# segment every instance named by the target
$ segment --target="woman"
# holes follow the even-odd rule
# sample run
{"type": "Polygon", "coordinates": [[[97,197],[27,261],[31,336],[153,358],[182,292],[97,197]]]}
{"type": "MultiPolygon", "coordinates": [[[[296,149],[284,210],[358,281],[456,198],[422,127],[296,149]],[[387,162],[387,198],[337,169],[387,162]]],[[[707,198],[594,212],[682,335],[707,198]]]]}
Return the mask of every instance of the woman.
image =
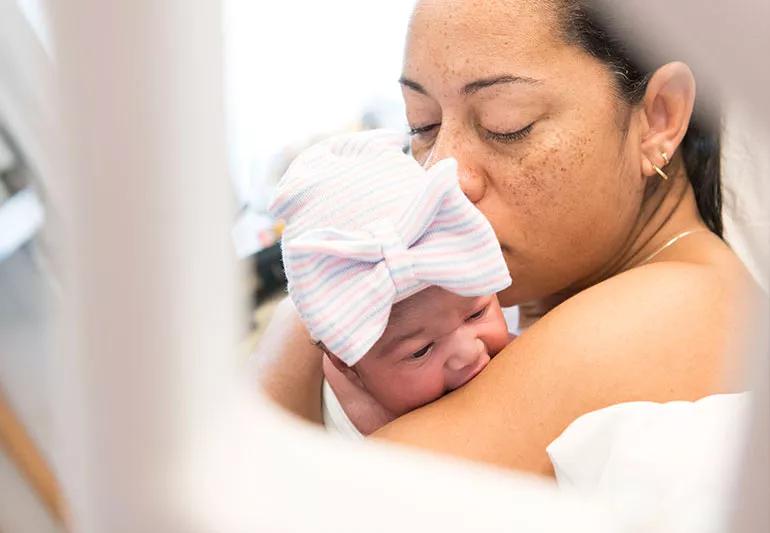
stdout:
{"type": "MultiPolygon", "coordinates": [[[[629,60],[626,49],[603,30],[585,4],[574,0],[485,2],[424,0],[417,5],[411,21],[401,79],[415,158],[427,167],[448,156],[458,160],[463,191],[489,219],[497,235],[514,283],[499,295],[503,306],[519,305],[524,333],[504,350],[468,385],[383,427],[376,437],[504,466],[548,474],[552,470],[545,449],[578,415],[624,401],[694,400],[710,394],[738,390],[743,347],[750,325],[755,286],[742,264],[722,240],[718,134],[693,119],[695,80],[687,65],[675,61],[646,72],[629,60]]],[[[267,332],[257,355],[266,389],[280,404],[313,421],[320,417],[321,362],[287,301],[283,303],[267,332]]]]}

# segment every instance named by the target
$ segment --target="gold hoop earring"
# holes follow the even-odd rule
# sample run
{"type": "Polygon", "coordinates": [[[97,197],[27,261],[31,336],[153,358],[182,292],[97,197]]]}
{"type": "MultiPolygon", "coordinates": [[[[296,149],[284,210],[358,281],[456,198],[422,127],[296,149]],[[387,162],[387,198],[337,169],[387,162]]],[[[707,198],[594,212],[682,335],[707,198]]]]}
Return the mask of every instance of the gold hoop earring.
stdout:
{"type": "Polygon", "coordinates": [[[667,156],[666,152],[660,152],[660,154],[665,163],[664,166],[666,166],[668,165],[670,161],[668,155],[667,156]]]}
{"type": "Polygon", "coordinates": [[[668,175],[660,168],[656,165],[652,163],[652,166],[655,171],[659,176],[665,180],[669,179],[668,175]]]}

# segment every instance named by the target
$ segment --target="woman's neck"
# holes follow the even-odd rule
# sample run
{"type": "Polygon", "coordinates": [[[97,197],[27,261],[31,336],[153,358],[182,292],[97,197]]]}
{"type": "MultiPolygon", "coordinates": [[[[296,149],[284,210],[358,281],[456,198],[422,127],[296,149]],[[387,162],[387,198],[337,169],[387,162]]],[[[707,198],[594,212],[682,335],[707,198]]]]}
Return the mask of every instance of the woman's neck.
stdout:
{"type": "Polygon", "coordinates": [[[649,181],[641,209],[634,225],[629,233],[624,246],[607,262],[605,266],[589,279],[578,285],[579,290],[589,287],[604,280],[645,263],[648,258],[674,237],[688,231],[706,228],[699,214],[695,195],[681,160],[677,158],[670,166],[670,180],[665,180],[655,177],[649,181]]]}
{"type": "Polygon", "coordinates": [[[699,214],[694,193],[680,158],[676,158],[669,167],[669,179],[665,181],[657,177],[649,180],[641,208],[636,221],[629,232],[624,245],[596,273],[575,283],[566,289],[550,296],[520,305],[520,327],[525,328],[559,304],[583,290],[642,264],[653,254],[674,237],[690,230],[702,229],[706,228],[699,214]]]}

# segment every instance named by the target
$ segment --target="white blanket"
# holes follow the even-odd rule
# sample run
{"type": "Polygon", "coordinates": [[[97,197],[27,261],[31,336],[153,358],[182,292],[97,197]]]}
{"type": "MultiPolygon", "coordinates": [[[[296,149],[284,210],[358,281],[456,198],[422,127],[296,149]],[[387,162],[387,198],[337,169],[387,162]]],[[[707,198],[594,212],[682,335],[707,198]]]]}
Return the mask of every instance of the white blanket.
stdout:
{"type": "Polygon", "coordinates": [[[572,423],[548,448],[559,486],[564,489],[594,494],[609,502],[614,515],[623,523],[641,526],[648,531],[656,530],[665,523],[665,531],[690,532],[724,531],[730,515],[732,498],[745,443],[745,434],[752,400],[749,393],[710,396],[695,402],[680,401],[667,403],[639,402],[619,404],[584,415],[572,423]]]}
{"type": "Polygon", "coordinates": [[[324,378],[322,392],[323,421],[326,428],[330,432],[339,434],[346,437],[356,439],[363,439],[364,437],[350,420],[344,411],[340,403],[328,382],[324,378]]]}
{"type": "MultiPolygon", "coordinates": [[[[614,405],[579,417],[547,448],[560,488],[608,501],[615,520],[633,530],[641,525],[639,531],[696,532],[724,531],[730,516],[730,505],[745,441],[745,432],[750,413],[751,397],[749,393],[710,396],[695,402],[676,401],[663,404],[651,402],[633,402],[614,405]]],[[[329,431],[354,439],[364,438],[345,414],[330,386],[323,382],[324,423],[329,431]]]]}

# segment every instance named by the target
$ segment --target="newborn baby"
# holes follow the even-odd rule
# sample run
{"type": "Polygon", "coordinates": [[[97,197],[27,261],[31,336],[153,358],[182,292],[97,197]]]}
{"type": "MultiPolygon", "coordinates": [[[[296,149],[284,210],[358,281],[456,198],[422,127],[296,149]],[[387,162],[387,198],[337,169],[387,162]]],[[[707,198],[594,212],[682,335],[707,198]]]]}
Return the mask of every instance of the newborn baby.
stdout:
{"type": "Polygon", "coordinates": [[[280,182],[270,209],[274,216],[285,221],[282,249],[290,296],[313,341],[326,353],[325,372],[357,429],[368,434],[384,422],[437,399],[473,379],[510,339],[495,293],[512,283],[491,225],[461,192],[454,160],[442,160],[427,171],[402,151],[401,135],[380,130],[332,138],[305,151],[293,162],[280,182]]]}

